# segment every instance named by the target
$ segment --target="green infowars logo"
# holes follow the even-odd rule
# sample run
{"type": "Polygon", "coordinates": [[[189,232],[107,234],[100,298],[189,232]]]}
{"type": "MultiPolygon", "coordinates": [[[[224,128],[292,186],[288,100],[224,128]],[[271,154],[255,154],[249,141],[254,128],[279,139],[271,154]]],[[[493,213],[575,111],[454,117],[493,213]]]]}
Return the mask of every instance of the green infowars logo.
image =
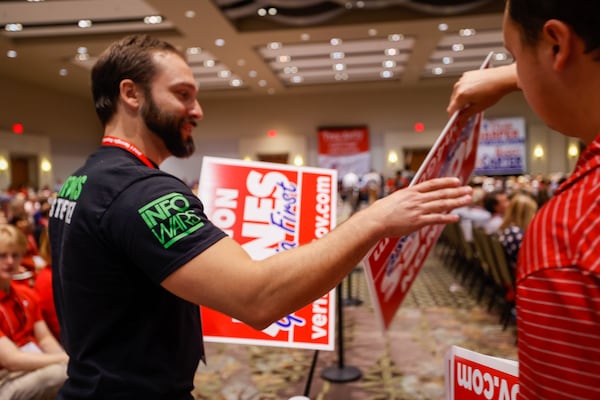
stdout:
{"type": "Polygon", "coordinates": [[[75,201],[79,199],[84,185],[87,181],[88,177],[85,175],[81,176],[69,176],[62,186],[58,194],[59,197],[64,198],[75,201]]]}
{"type": "Polygon", "coordinates": [[[148,227],[164,248],[167,249],[179,240],[191,234],[204,226],[204,222],[193,211],[189,209],[190,203],[181,193],[171,193],[157,199],[139,209],[138,212],[148,227]]]}

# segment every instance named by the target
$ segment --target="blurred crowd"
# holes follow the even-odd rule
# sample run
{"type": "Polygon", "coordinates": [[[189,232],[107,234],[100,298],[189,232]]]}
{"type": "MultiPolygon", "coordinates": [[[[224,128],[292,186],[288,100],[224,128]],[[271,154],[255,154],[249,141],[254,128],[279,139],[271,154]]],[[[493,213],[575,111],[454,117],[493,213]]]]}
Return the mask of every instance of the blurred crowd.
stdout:
{"type": "MultiPolygon", "coordinates": [[[[513,251],[508,250],[510,260],[516,258],[515,244],[520,238],[532,214],[531,209],[535,206],[534,212],[552,196],[554,191],[566,177],[560,174],[546,176],[533,176],[473,177],[470,183],[474,188],[473,205],[454,211],[461,216],[461,224],[469,241],[471,237],[470,230],[472,225],[483,227],[486,232],[499,235],[508,249],[511,245],[513,251]],[[526,196],[533,201],[525,201],[518,194],[526,196]]],[[[60,186],[52,189],[35,190],[31,188],[0,191],[0,224],[12,224],[23,232],[27,239],[28,248],[14,279],[39,291],[43,312],[49,326],[56,337],[60,337],[51,295],[51,275],[47,225],[51,205],[60,186]]],[[[351,213],[399,189],[409,185],[414,175],[410,170],[400,170],[392,178],[375,171],[359,176],[353,173],[344,175],[339,183],[339,199],[349,208],[351,213]]]]}

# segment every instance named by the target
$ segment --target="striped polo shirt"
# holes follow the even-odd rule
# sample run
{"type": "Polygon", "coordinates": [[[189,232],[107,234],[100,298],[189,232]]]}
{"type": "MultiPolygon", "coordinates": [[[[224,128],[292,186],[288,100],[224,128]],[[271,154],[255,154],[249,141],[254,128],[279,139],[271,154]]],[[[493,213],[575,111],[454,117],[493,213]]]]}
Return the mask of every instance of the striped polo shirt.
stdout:
{"type": "Polygon", "coordinates": [[[531,400],[570,399],[600,399],[600,134],[582,154],[572,175],[556,192],[550,201],[540,209],[528,228],[519,253],[517,277],[517,302],[520,399],[531,400]]]}

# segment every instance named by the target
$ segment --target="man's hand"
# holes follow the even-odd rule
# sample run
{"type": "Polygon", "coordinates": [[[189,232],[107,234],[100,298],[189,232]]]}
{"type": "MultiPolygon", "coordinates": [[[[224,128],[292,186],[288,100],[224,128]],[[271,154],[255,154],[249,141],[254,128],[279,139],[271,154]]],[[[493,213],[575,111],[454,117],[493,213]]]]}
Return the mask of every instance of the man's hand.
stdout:
{"type": "Polygon", "coordinates": [[[474,70],[465,72],[459,80],[454,85],[447,111],[451,115],[460,110],[459,119],[463,124],[470,117],[490,107],[495,104],[505,95],[511,92],[519,89],[515,63],[509,65],[492,68],[474,70]]]}
{"type": "Polygon", "coordinates": [[[458,178],[451,177],[433,179],[419,183],[409,187],[401,189],[379,200],[365,210],[370,220],[377,221],[381,228],[380,237],[398,237],[411,233],[426,225],[457,222],[458,216],[448,212],[454,209],[470,204],[472,188],[466,186],[462,186],[458,178]]]}

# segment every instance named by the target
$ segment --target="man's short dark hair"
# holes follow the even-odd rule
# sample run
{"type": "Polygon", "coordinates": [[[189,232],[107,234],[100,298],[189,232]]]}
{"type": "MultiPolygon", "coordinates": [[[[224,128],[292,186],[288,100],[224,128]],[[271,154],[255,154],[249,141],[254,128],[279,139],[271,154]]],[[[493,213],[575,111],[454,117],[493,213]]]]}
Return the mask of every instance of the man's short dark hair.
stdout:
{"type": "Polygon", "coordinates": [[[494,191],[486,193],[483,199],[483,208],[493,214],[497,213],[496,212],[496,208],[499,203],[498,196],[503,193],[504,192],[502,192],[498,190],[494,190],[494,191]]]}
{"type": "Polygon", "coordinates": [[[166,42],[147,35],[130,35],[115,43],[104,51],[94,66],[91,73],[93,98],[96,111],[103,125],[107,124],[115,113],[120,82],[125,79],[129,79],[143,87],[145,93],[150,93],[150,83],[157,72],[151,55],[157,51],[170,52],[183,56],[175,47],[166,42]]]}
{"type": "Polygon", "coordinates": [[[598,52],[600,60],[600,0],[507,0],[509,16],[521,26],[526,43],[533,44],[537,43],[544,24],[551,19],[557,19],[569,25],[584,42],[588,53],[598,52]]]}

